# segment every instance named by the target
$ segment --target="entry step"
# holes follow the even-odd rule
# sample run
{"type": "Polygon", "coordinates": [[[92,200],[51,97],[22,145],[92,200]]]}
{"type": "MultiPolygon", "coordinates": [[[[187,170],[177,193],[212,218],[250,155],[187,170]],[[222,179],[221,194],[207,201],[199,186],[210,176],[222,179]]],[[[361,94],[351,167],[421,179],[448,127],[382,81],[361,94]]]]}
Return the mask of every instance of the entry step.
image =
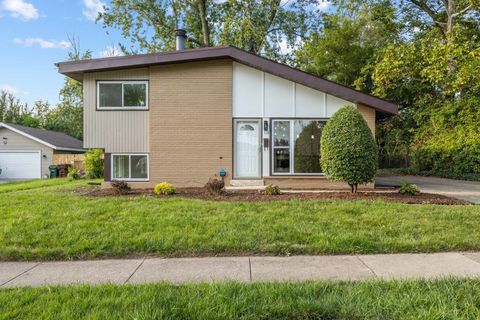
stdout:
{"type": "Polygon", "coordinates": [[[264,181],[261,179],[256,179],[254,180],[232,180],[230,181],[230,185],[234,187],[259,187],[264,186],[264,181]]]}

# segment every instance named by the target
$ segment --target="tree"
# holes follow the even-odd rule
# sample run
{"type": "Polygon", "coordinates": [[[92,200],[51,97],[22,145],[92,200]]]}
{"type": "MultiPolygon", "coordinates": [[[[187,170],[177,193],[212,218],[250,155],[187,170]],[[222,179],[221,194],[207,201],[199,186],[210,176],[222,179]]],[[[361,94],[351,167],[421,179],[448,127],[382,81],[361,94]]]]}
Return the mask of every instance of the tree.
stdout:
{"type": "Polygon", "coordinates": [[[429,24],[435,27],[441,34],[444,38],[448,38],[454,30],[456,25],[464,24],[468,24],[472,27],[478,29],[480,25],[479,16],[480,18],[480,2],[476,0],[404,0],[406,7],[405,7],[407,14],[426,24],[429,24]]]}
{"type": "Polygon", "coordinates": [[[32,114],[31,110],[29,108],[27,103],[23,103],[17,98],[13,94],[4,90],[0,92],[0,122],[4,122],[35,127],[39,126],[38,122],[32,114]]]}
{"type": "Polygon", "coordinates": [[[187,29],[188,33],[187,47],[205,47],[217,45],[233,45],[254,53],[263,53],[269,56],[277,56],[280,51],[280,41],[285,41],[291,46],[308,36],[310,32],[315,30],[319,23],[319,12],[316,8],[317,0],[302,0],[292,1],[270,0],[231,0],[225,1],[203,0],[188,0],[184,1],[176,0],[165,1],[141,0],[118,0],[112,2],[98,18],[103,20],[104,28],[114,27],[121,30],[123,36],[130,41],[131,45],[119,44],[123,51],[127,53],[140,52],[154,52],[174,49],[175,45],[173,30],[180,27],[187,29]]]}
{"type": "Polygon", "coordinates": [[[400,26],[396,21],[397,15],[395,7],[388,1],[381,1],[373,3],[369,2],[356,6],[345,6],[332,13],[324,15],[322,31],[312,35],[299,49],[295,51],[295,55],[298,67],[306,71],[339,83],[349,86],[354,86],[365,91],[371,91],[371,71],[376,59],[382,48],[398,40],[400,26]]]}
{"type": "MultiPolygon", "coordinates": [[[[83,85],[76,80],[66,77],[65,78],[64,86],[60,91],[60,102],[55,108],[51,109],[46,118],[43,126],[45,129],[63,132],[79,139],[83,139],[83,85]]],[[[72,49],[69,53],[69,60],[80,60],[89,59],[93,56],[90,50],[83,52],[80,49],[80,45],[78,40],[73,36],[70,40],[72,49]]]]}
{"type": "Polygon", "coordinates": [[[358,184],[364,184],[373,181],[377,169],[378,163],[377,147],[372,133],[362,115],[353,106],[345,106],[335,113],[327,123],[323,131],[320,144],[321,156],[321,167],[328,178],[337,181],[344,181],[348,183],[351,188],[352,193],[356,193],[358,184]]]}

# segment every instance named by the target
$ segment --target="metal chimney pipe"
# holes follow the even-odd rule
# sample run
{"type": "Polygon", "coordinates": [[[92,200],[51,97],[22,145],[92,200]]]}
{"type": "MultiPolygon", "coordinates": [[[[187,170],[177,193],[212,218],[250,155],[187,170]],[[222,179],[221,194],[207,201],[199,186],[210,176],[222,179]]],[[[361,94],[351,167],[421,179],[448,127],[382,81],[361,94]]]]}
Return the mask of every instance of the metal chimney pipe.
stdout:
{"type": "Polygon", "coordinates": [[[185,43],[187,39],[186,32],[187,34],[186,30],[182,29],[176,29],[174,31],[176,39],[176,50],[184,50],[185,48],[185,43]]]}

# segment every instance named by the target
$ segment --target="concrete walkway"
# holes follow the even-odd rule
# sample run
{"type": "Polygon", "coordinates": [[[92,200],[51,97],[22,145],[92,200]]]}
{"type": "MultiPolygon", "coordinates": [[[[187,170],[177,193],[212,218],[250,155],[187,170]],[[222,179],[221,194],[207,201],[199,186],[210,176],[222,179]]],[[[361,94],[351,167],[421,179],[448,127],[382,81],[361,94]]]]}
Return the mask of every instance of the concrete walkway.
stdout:
{"type": "Polygon", "coordinates": [[[275,257],[264,256],[242,257],[177,258],[173,259],[156,258],[140,259],[57,262],[0,262],[0,288],[28,286],[86,283],[90,284],[111,283],[123,284],[128,283],[133,284],[166,281],[175,283],[194,282],[206,282],[228,280],[247,282],[257,281],[344,280],[359,280],[375,278],[389,279],[422,278],[426,279],[446,276],[467,277],[480,277],[480,253],[396,254],[380,255],[307,256],[275,257]]]}
{"type": "Polygon", "coordinates": [[[432,177],[412,176],[404,175],[406,176],[384,176],[376,177],[376,184],[384,186],[400,186],[405,181],[417,185],[422,192],[439,194],[472,202],[473,203],[480,204],[480,182],[448,179],[432,177]]]}

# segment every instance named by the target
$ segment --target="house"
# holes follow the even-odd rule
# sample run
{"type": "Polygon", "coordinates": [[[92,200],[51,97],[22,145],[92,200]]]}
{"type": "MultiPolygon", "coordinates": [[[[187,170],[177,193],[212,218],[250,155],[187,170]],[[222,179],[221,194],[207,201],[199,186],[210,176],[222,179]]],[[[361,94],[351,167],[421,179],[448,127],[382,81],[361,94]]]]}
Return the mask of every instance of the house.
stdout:
{"type": "Polygon", "coordinates": [[[81,141],[63,133],[27,127],[19,125],[0,122],[0,180],[7,179],[32,179],[49,177],[49,165],[56,164],[54,158],[68,154],[81,154],[85,152],[81,141]]]}
{"type": "Polygon", "coordinates": [[[376,118],[397,114],[398,106],[389,102],[230,46],[184,50],[180,44],[185,40],[181,32],[177,37],[177,51],[169,52],[64,62],[56,64],[61,74],[83,82],[84,92],[84,148],[103,148],[105,152],[105,181],[126,180],[133,187],[151,187],[162,181],[167,181],[178,187],[193,187],[202,186],[222,169],[227,171],[226,185],[260,185],[273,183],[283,187],[307,188],[318,187],[336,188],[341,185],[327,181],[320,170],[318,145],[322,129],[328,119],[340,108],[346,105],[356,105],[374,133],[376,118]]]}

